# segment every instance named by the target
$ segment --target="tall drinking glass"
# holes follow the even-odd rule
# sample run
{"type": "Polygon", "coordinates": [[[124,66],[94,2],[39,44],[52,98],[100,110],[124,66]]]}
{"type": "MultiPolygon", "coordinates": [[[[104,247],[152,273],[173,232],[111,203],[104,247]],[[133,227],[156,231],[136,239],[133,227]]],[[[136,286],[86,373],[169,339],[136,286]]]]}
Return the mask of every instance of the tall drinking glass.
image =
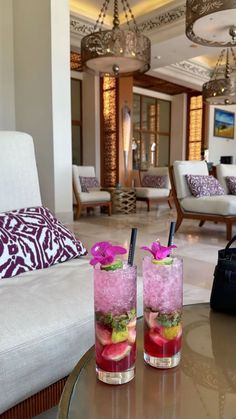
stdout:
{"type": "Polygon", "coordinates": [[[143,261],[143,274],[144,288],[143,292],[144,304],[144,360],[150,365],[157,368],[171,368],[176,366],[180,363],[181,349],[182,328],[181,324],[183,297],[183,272],[182,259],[174,256],[172,264],[157,264],[151,257],[145,257],[143,261]]]}
{"type": "Polygon", "coordinates": [[[128,382],[134,377],[135,371],[136,349],[136,267],[124,264],[123,269],[119,269],[112,271],[108,271],[95,267],[94,272],[94,292],[95,314],[95,338],[96,360],[96,367],[97,377],[102,381],[109,384],[122,384],[128,382]]]}

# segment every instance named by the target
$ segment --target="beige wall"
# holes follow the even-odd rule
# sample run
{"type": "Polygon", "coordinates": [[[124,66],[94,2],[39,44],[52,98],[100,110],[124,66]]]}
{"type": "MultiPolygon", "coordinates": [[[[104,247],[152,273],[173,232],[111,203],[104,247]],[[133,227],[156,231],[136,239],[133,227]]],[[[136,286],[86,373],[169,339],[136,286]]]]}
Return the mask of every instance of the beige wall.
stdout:
{"type": "Polygon", "coordinates": [[[214,137],[214,109],[216,108],[223,109],[236,113],[236,105],[229,105],[224,107],[222,106],[210,106],[209,111],[208,130],[208,139],[209,157],[209,161],[219,165],[221,156],[233,156],[233,163],[236,163],[236,128],[234,134],[234,140],[214,137]]]}
{"type": "Polygon", "coordinates": [[[181,94],[173,96],[171,112],[171,135],[170,158],[170,165],[176,160],[185,160],[186,156],[186,128],[187,106],[187,94],[181,94]]]}
{"type": "Polygon", "coordinates": [[[95,167],[96,176],[100,177],[100,80],[98,76],[94,76],[85,72],[83,75],[82,92],[82,97],[83,107],[82,111],[83,115],[83,165],[90,165],[95,167]]]}
{"type": "Polygon", "coordinates": [[[69,6],[67,0],[46,0],[42,1],[22,0],[14,0],[13,16],[14,20],[15,81],[16,129],[30,133],[34,139],[41,191],[43,204],[47,206],[65,221],[72,219],[72,201],[71,144],[70,88],[69,49],[69,6]]]}
{"type": "Polygon", "coordinates": [[[0,130],[15,130],[15,109],[14,86],[14,73],[13,28],[12,0],[0,0],[0,130]]]}

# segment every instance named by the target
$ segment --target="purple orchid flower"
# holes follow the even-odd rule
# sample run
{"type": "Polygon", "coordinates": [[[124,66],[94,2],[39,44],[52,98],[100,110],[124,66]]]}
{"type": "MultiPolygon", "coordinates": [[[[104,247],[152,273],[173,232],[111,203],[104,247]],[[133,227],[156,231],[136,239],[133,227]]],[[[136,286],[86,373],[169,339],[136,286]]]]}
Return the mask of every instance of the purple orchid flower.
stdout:
{"type": "Polygon", "coordinates": [[[169,247],[161,246],[160,242],[153,242],[151,245],[151,247],[143,246],[140,248],[143,250],[149,251],[153,256],[155,260],[161,260],[169,256],[171,252],[171,248],[172,249],[177,247],[175,245],[167,246],[169,247]]]}
{"type": "Polygon", "coordinates": [[[91,265],[94,266],[98,263],[102,265],[106,265],[110,264],[115,260],[115,256],[119,254],[123,254],[128,253],[126,249],[120,246],[114,246],[109,242],[103,241],[105,242],[98,242],[93,245],[91,249],[91,253],[93,257],[90,262],[91,265]]]}

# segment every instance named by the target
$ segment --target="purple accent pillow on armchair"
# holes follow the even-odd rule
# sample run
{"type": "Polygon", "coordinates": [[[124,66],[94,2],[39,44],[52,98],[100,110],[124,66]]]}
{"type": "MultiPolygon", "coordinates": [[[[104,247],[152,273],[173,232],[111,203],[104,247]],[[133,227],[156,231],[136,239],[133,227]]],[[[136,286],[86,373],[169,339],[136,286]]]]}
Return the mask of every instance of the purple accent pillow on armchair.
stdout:
{"type": "Polygon", "coordinates": [[[98,179],[95,177],[87,177],[79,176],[81,187],[81,191],[84,192],[89,192],[89,190],[100,190],[100,185],[98,179]]]}
{"type": "Polygon", "coordinates": [[[226,178],[226,182],[230,192],[231,193],[229,194],[236,195],[236,177],[234,176],[227,176],[226,178]]]}
{"type": "Polygon", "coordinates": [[[143,187],[158,188],[167,188],[167,176],[165,175],[155,175],[147,174],[143,176],[142,181],[142,185],[143,187]]]}
{"type": "Polygon", "coordinates": [[[187,175],[189,174],[185,175],[188,183],[188,185],[193,196],[199,198],[199,197],[210,196],[225,195],[225,193],[224,189],[220,184],[218,180],[213,176],[203,175],[187,175]]]}
{"type": "Polygon", "coordinates": [[[25,272],[49,267],[55,264],[60,263],[85,255],[87,252],[82,243],[59,221],[58,221],[48,209],[43,207],[33,207],[4,213],[0,213],[0,278],[8,278],[25,272]]]}

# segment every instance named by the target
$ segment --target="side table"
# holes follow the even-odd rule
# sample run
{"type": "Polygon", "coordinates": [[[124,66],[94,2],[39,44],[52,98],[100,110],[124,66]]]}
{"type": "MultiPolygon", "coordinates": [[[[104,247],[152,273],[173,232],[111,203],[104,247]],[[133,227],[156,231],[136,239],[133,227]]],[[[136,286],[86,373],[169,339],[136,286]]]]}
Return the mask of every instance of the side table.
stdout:
{"type": "Polygon", "coordinates": [[[115,189],[115,188],[111,190],[112,202],[112,211],[115,213],[120,213],[124,214],[135,213],[136,211],[136,193],[134,189],[132,188],[127,188],[115,189]]]}

